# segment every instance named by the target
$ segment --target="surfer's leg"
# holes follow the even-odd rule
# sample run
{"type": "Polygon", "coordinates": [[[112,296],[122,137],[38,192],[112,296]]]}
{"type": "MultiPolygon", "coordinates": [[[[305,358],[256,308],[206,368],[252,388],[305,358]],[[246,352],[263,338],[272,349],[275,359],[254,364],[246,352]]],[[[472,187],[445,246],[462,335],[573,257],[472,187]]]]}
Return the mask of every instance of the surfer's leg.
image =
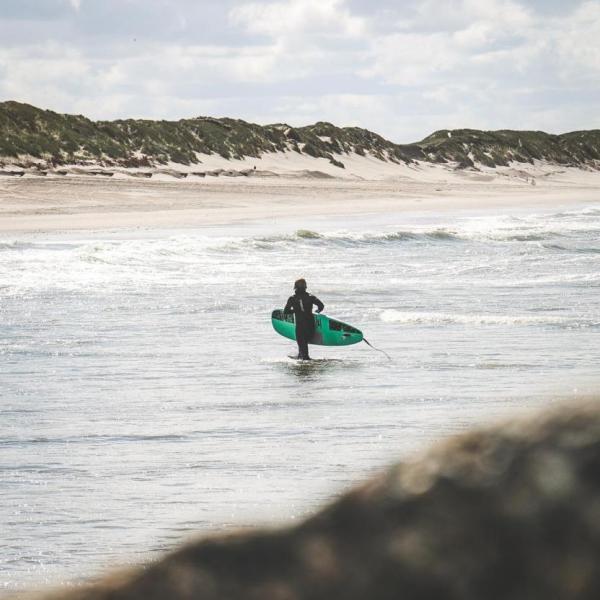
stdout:
{"type": "Polygon", "coordinates": [[[298,348],[298,353],[297,358],[300,359],[301,357],[302,348],[302,344],[301,339],[302,341],[302,335],[300,327],[299,328],[297,324],[295,333],[296,335],[296,340],[298,348]]]}
{"type": "Polygon", "coordinates": [[[296,336],[298,347],[299,353],[298,358],[302,360],[307,360],[310,358],[308,352],[308,338],[306,335],[306,331],[301,327],[297,327],[296,332],[296,336]]]}

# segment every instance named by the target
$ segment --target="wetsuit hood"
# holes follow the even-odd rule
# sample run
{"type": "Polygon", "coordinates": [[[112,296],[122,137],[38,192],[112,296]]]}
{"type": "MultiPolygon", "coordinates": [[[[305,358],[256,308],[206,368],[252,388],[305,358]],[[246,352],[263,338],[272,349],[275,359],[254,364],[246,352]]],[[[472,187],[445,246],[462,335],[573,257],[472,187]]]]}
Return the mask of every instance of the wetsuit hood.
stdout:
{"type": "Polygon", "coordinates": [[[301,293],[305,293],[307,288],[306,280],[302,278],[297,280],[294,283],[294,290],[295,294],[301,293]]]}

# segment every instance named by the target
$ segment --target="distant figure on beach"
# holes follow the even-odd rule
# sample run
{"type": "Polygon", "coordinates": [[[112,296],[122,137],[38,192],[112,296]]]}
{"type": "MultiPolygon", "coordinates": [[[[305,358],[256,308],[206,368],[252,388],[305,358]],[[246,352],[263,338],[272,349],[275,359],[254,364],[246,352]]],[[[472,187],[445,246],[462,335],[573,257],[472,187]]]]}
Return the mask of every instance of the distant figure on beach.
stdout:
{"type": "Polygon", "coordinates": [[[307,282],[302,278],[294,282],[294,295],[289,297],[284,310],[284,314],[294,314],[296,326],[296,339],[298,346],[298,359],[303,360],[310,360],[308,349],[308,343],[314,333],[315,325],[312,311],[313,305],[317,307],[317,313],[321,313],[324,308],[324,304],[314,295],[307,293],[307,282]]]}

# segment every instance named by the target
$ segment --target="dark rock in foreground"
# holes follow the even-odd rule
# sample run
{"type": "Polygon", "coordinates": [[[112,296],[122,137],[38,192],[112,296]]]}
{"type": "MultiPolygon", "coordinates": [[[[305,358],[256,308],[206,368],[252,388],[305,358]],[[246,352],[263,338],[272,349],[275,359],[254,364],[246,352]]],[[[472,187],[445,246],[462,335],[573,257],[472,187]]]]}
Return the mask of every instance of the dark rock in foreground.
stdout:
{"type": "Polygon", "coordinates": [[[513,600],[600,599],[600,411],[597,405],[531,422],[468,433],[434,448],[417,462],[400,464],[346,495],[299,526],[277,531],[258,531],[202,540],[170,555],[146,569],[120,575],[91,587],[45,597],[96,600],[144,599],[327,600],[414,599],[513,600]]]}

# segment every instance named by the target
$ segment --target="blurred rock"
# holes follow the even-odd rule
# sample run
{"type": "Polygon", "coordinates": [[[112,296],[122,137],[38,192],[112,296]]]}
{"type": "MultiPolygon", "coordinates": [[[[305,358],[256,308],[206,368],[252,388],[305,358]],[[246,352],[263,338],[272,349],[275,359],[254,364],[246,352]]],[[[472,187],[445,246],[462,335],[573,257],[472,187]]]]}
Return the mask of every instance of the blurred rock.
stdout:
{"type": "Polygon", "coordinates": [[[439,445],[418,460],[398,465],[344,496],[298,526],[274,531],[261,530],[205,539],[181,549],[146,568],[112,577],[90,587],[50,594],[46,598],[109,600],[226,600],[393,600],[455,599],[468,600],[516,600],[599,599],[600,590],[600,412],[598,404],[542,418],[469,433],[439,445]]]}

